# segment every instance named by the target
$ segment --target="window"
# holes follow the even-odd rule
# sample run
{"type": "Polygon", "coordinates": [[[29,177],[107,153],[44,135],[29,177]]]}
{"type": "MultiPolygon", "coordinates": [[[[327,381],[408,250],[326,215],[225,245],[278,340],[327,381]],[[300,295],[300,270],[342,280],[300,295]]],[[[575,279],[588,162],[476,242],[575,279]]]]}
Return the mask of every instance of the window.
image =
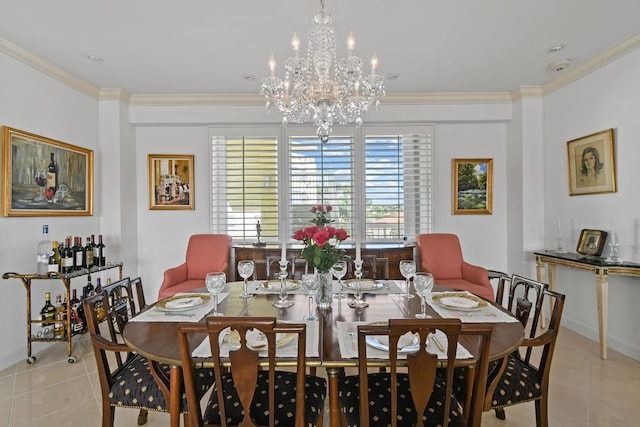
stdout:
{"type": "Polygon", "coordinates": [[[256,242],[256,225],[259,220],[262,230],[262,241],[272,243],[287,241],[296,229],[307,226],[311,218],[309,208],[319,204],[334,206],[332,216],[336,225],[344,229],[364,243],[381,243],[414,241],[416,233],[432,231],[433,126],[370,126],[357,129],[336,131],[327,143],[322,143],[314,134],[314,130],[301,127],[283,129],[279,126],[262,130],[219,128],[211,128],[212,152],[212,231],[231,234],[237,243],[256,242]]]}

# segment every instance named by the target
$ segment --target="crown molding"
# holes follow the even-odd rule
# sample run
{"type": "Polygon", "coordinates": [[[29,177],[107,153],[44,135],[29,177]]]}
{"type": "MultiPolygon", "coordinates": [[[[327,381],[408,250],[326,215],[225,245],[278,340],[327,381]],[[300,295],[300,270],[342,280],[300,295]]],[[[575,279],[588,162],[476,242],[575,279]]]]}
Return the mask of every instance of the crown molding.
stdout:
{"type": "Polygon", "coordinates": [[[512,92],[511,95],[512,102],[516,102],[523,99],[528,98],[543,98],[542,90],[542,86],[521,86],[519,89],[512,92]]]}
{"type": "Polygon", "coordinates": [[[126,104],[130,104],[131,96],[126,90],[119,88],[101,88],[99,91],[99,101],[116,101],[121,102],[126,104]]]}
{"type": "Polygon", "coordinates": [[[33,68],[95,99],[99,99],[99,88],[81,79],[65,70],[50,63],[36,56],[0,37],[0,51],[33,68]]]}
{"type": "Polygon", "coordinates": [[[209,106],[265,106],[265,101],[264,97],[257,94],[178,94],[174,95],[164,94],[137,95],[133,94],[130,98],[131,105],[138,106],[196,106],[200,105],[209,106]]]}
{"type": "Polygon", "coordinates": [[[640,47],[640,32],[639,32],[620,42],[598,55],[591,58],[585,62],[575,67],[571,67],[567,70],[563,71],[561,75],[553,79],[542,85],[542,95],[545,96],[550,94],[589,74],[640,47]]]}

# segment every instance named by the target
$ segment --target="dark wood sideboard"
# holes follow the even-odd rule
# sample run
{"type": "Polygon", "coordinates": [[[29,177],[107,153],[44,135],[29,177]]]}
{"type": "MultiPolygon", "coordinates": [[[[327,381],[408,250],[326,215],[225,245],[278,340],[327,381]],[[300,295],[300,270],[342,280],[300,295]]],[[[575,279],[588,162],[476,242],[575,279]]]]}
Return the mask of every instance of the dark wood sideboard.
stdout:
{"type": "MultiPolygon", "coordinates": [[[[231,280],[240,280],[237,274],[237,263],[242,260],[264,260],[265,262],[256,264],[256,269],[255,278],[261,280],[266,278],[266,261],[267,257],[274,259],[279,259],[281,255],[281,247],[276,245],[270,245],[262,247],[257,247],[250,245],[238,245],[233,247],[231,252],[233,268],[231,272],[231,280]]],[[[403,279],[399,269],[399,261],[406,259],[414,259],[415,245],[407,245],[399,244],[397,245],[373,245],[361,248],[361,257],[374,256],[377,258],[384,258],[388,259],[389,267],[389,279],[403,279]]],[[[301,246],[287,247],[287,259],[300,258],[301,246]]],[[[355,260],[355,248],[344,248],[347,255],[355,260]]]]}

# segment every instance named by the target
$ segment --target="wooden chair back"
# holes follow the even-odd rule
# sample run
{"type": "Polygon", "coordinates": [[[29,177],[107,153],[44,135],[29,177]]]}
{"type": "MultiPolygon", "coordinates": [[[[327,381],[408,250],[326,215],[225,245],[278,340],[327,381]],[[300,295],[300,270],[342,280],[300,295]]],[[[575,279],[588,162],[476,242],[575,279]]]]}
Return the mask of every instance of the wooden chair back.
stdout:
{"type": "MultiPolygon", "coordinates": [[[[398,343],[403,334],[412,333],[418,337],[419,349],[406,356],[406,369],[409,380],[411,399],[417,414],[424,414],[435,384],[438,368],[443,367],[446,384],[443,414],[450,414],[453,391],[454,369],[456,362],[456,353],[460,335],[476,335],[473,351],[476,356],[468,365],[474,367],[473,390],[471,409],[465,416],[471,426],[475,424],[473,420],[481,418],[486,382],[486,376],[478,374],[487,371],[490,341],[492,330],[491,325],[475,324],[463,325],[459,319],[390,319],[387,325],[358,325],[358,333],[360,413],[360,426],[377,425],[371,419],[368,391],[368,371],[366,351],[367,347],[366,337],[372,335],[386,335],[388,340],[390,367],[389,366],[391,396],[390,403],[391,427],[404,424],[398,422],[397,415],[404,412],[404,408],[398,407],[398,372],[403,369],[398,350],[398,343]],[[437,355],[426,350],[429,336],[436,333],[436,329],[446,334],[447,346],[446,360],[440,360],[437,355]]],[[[446,416],[441,420],[428,420],[430,425],[436,423],[445,427],[449,426],[449,420],[446,416]]],[[[418,416],[416,426],[424,426],[422,417],[418,416]]]]}
{"type": "MultiPolygon", "coordinates": [[[[211,317],[206,318],[206,324],[198,323],[183,323],[179,326],[178,334],[185,386],[192,427],[203,425],[202,413],[195,386],[195,370],[196,362],[192,356],[194,348],[192,344],[195,335],[208,334],[212,357],[210,361],[213,366],[215,375],[215,383],[219,385],[223,384],[223,375],[227,372],[231,373],[234,386],[244,414],[240,426],[256,426],[251,416],[250,408],[258,387],[258,376],[260,371],[266,371],[268,376],[268,396],[269,426],[275,426],[275,417],[276,371],[275,367],[277,338],[282,334],[295,334],[298,341],[297,359],[294,363],[296,371],[295,426],[300,427],[304,426],[305,404],[305,366],[306,324],[276,323],[276,318],[250,317],[211,317]],[[267,358],[261,357],[261,349],[249,347],[247,340],[247,333],[253,330],[260,331],[264,336],[267,358]],[[238,348],[230,350],[228,356],[222,352],[220,342],[235,333],[233,341],[238,348]]],[[[226,398],[223,387],[219,386],[212,392],[217,393],[217,402],[225,402],[226,398]]],[[[223,427],[227,425],[226,421],[228,416],[225,405],[218,405],[223,427]]]]}

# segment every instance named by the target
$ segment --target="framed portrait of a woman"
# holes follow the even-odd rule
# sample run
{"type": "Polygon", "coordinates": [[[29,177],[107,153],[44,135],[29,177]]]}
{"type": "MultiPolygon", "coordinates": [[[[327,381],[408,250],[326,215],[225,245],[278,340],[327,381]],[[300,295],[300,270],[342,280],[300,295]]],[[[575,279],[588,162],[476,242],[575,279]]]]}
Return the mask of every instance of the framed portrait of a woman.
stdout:
{"type": "Polygon", "coordinates": [[[575,195],[615,192],[616,187],[615,163],[613,129],[608,129],[567,142],[569,183],[569,195],[575,195]]]}

